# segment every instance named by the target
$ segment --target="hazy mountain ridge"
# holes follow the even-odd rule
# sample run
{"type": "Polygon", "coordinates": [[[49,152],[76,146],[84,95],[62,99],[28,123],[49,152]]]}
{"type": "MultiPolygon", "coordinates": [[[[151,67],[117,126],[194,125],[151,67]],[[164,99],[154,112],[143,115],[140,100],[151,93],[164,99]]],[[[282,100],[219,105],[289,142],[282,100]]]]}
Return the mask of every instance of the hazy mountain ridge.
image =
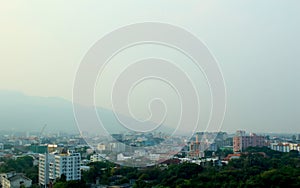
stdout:
{"type": "Polygon", "coordinates": [[[73,115],[72,104],[68,101],[60,98],[52,97],[38,97],[28,96],[24,94],[16,92],[10,91],[6,91],[0,90],[0,128],[5,130],[9,129],[26,130],[39,130],[44,124],[48,124],[48,129],[55,130],[73,131],[77,131],[76,123],[73,115]]]}
{"type": "MultiPolygon", "coordinates": [[[[58,97],[47,97],[29,96],[19,92],[0,90],[0,129],[5,130],[17,130],[24,131],[41,130],[44,124],[47,124],[47,130],[56,131],[65,131],[78,132],[79,130],[74,115],[72,102],[58,97]]],[[[113,111],[102,108],[97,108],[98,114],[107,131],[111,133],[118,133],[126,130],[116,119],[113,111]]],[[[87,121],[83,123],[79,122],[81,131],[96,132],[100,134],[105,131],[96,119],[91,115],[94,111],[94,107],[81,106],[79,105],[80,110],[84,113],[87,121]]],[[[170,132],[170,128],[164,126],[160,131],[165,131],[170,132]]],[[[132,118],[121,115],[124,118],[129,122],[133,120],[132,118]]]]}

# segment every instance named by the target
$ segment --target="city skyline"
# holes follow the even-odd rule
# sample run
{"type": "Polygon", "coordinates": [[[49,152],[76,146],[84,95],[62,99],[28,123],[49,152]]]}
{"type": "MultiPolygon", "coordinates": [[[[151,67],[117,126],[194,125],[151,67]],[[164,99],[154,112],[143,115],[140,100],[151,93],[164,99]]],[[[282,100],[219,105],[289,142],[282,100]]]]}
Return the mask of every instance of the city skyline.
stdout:
{"type": "MultiPolygon", "coordinates": [[[[203,41],[218,61],[226,84],[227,96],[227,107],[224,122],[221,129],[233,131],[237,129],[250,129],[256,132],[300,132],[299,101],[300,88],[297,82],[300,78],[298,73],[299,65],[298,61],[299,21],[298,1],[276,1],[257,2],[259,1],[244,2],[234,1],[229,2],[203,1],[192,1],[183,5],[178,1],[165,1],[141,2],[135,1],[128,3],[115,1],[105,2],[95,2],[88,4],[78,2],[69,7],[70,1],[41,4],[31,1],[26,3],[5,2],[0,8],[2,24],[0,34],[0,48],[1,52],[0,61],[0,90],[5,91],[13,91],[24,93],[28,96],[61,98],[70,101],[72,100],[72,92],[76,71],[85,54],[94,43],[106,34],[125,25],[147,21],[169,23],[179,26],[189,31],[203,41]],[[170,3],[175,8],[169,9],[170,3]],[[133,4],[140,8],[135,10],[133,4]],[[54,13],[48,9],[52,9],[54,13]]],[[[162,49],[156,49],[159,55],[166,54],[167,58],[177,58],[186,64],[183,58],[162,49]]],[[[130,52],[120,57],[129,61],[130,52]]],[[[105,101],[100,104],[105,108],[109,108],[105,101]]],[[[139,53],[140,49],[134,54],[143,55],[150,55],[146,53],[139,53]]],[[[207,90],[200,84],[199,89],[207,90]]],[[[203,90],[204,99],[207,94],[203,90]]],[[[191,66],[186,69],[191,70],[191,66]]],[[[191,76],[196,74],[191,72],[191,76]]],[[[5,112],[5,108],[0,113],[5,112]]],[[[9,125],[0,125],[4,127],[9,125]]]]}
{"type": "MultiPolygon", "coordinates": [[[[0,90],[0,95],[2,98],[0,109],[5,107],[7,112],[0,114],[0,130],[13,131],[26,131],[26,130],[39,132],[46,123],[47,125],[46,131],[52,132],[59,131],[70,131],[74,133],[82,131],[84,132],[88,130],[88,126],[86,130],[79,130],[76,123],[73,113],[72,106],[72,102],[58,97],[46,97],[28,96],[18,92],[12,91],[6,91],[0,90]],[[32,117],[38,115],[40,117],[44,117],[44,119],[38,118],[39,119],[32,118],[28,118],[31,120],[28,125],[24,126],[25,121],[28,117],[20,115],[19,118],[21,119],[18,123],[18,119],[10,118],[17,114],[21,114],[23,113],[22,109],[15,108],[18,102],[20,103],[29,105],[28,101],[33,103],[30,105],[37,105],[37,107],[41,109],[35,109],[35,107],[33,111],[29,111],[26,113],[30,113],[32,117]],[[9,94],[10,98],[15,95],[20,97],[15,98],[11,104],[13,108],[6,108],[10,106],[8,103],[12,101],[5,98],[3,93],[9,94]],[[53,114],[49,114],[49,113],[61,108],[64,111],[57,111],[53,114]],[[64,119],[59,119],[58,116],[63,114],[64,119]],[[16,111],[13,113],[8,109],[16,111]],[[64,128],[60,128],[63,123],[64,128]]],[[[225,131],[233,134],[237,130],[246,130],[247,132],[268,133],[281,134],[279,133],[288,134],[298,134],[300,130],[295,129],[290,131],[284,127],[279,127],[280,129],[275,128],[270,130],[258,129],[252,127],[248,127],[242,124],[238,124],[231,127],[225,127],[224,125],[220,131],[225,131]]],[[[108,114],[111,119],[111,114],[108,109],[105,109],[105,114],[108,114]]],[[[120,133],[116,129],[114,133],[120,133]]],[[[203,130],[196,130],[199,131],[205,131],[203,130]]],[[[96,132],[90,131],[94,133],[96,132]]]]}
{"type": "Polygon", "coordinates": [[[24,187],[39,188],[99,188],[118,187],[122,188],[197,187],[300,187],[300,56],[300,0],[245,0],[188,0],[153,0],[149,1],[95,0],[84,1],[64,0],[39,1],[35,0],[19,1],[14,0],[0,2],[0,188],[24,187]]]}

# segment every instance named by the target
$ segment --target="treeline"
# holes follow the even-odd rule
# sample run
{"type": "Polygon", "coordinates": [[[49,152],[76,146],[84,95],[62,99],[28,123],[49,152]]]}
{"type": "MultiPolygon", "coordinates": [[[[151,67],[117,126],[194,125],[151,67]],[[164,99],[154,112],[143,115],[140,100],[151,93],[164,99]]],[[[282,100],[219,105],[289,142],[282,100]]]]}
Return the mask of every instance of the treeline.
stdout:
{"type": "Polygon", "coordinates": [[[134,188],[154,187],[159,188],[168,187],[172,188],[187,187],[235,187],[263,187],[300,187],[300,159],[297,151],[292,151],[288,153],[282,153],[270,150],[269,148],[257,148],[250,148],[238,159],[233,159],[225,166],[219,166],[209,162],[205,164],[200,165],[189,163],[184,163],[177,165],[171,165],[166,168],[158,166],[140,169],[128,167],[119,167],[107,162],[91,163],[91,170],[83,173],[83,180],[89,183],[94,183],[98,180],[100,184],[108,185],[113,184],[117,185],[133,183],[134,188]]]}
{"type": "MultiPolygon", "coordinates": [[[[102,162],[90,163],[90,171],[82,171],[82,181],[66,181],[63,176],[54,183],[54,188],[83,187],[89,187],[93,184],[112,185],[129,185],[135,188],[144,188],[151,187],[155,188],[208,187],[255,187],[259,188],[268,187],[272,188],[279,187],[300,187],[300,159],[298,151],[292,151],[288,153],[282,153],[270,150],[269,148],[248,148],[246,152],[238,159],[234,159],[229,161],[228,165],[222,166],[210,162],[200,165],[189,163],[176,164],[167,166],[158,165],[153,167],[143,168],[122,167],[109,162],[102,162]]],[[[27,156],[16,159],[1,159],[0,172],[5,173],[12,171],[24,173],[28,177],[32,179],[34,184],[38,182],[38,170],[37,166],[33,166],[33,161],[32,157],[27,156]]]]}

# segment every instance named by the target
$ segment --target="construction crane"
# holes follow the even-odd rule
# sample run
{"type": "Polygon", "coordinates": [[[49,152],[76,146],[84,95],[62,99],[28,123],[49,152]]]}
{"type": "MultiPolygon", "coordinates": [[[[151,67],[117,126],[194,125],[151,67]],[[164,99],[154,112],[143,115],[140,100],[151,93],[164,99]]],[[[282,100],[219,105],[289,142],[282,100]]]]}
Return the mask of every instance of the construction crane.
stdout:
{"type": "Polygon", "coordinates": [[[39,135],[38,140],[39,138],[39,146],[41,143],[41,138],[44,131],[47,125],[46,123],[42,128],[39,135]]]}
{"type": "Polygon", "coordinates": [[[42,128],[37,138],[37,142],[38,142],[36,147],[35,152],[38,153],[37,150],[38,146],[39,147],[41,143],[41,138],[44,131],[47,125],[46,123],[42,128]]]}

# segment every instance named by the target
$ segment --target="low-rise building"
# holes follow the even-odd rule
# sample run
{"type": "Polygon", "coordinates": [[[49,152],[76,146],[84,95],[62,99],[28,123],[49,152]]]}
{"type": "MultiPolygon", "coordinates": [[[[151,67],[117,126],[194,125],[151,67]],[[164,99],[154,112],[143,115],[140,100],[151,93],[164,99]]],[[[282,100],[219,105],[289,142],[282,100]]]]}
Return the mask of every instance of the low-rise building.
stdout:
{"type": "Polygon", "coordinates": [[[5,174],[0,174],[0,182],[2,186],[2,188],[20,188],[21,186],[26,187],[31,187],[32,185],[32,180],[25,176],[24,174],[20,173],[9,173],[5,174]]]}
{"type": "Polygon", "coordinates": [[[228,161],[232,160],[233,159],[239,159],[241,155],[240,153],[235,153],[237,154],[229,154],[222,160],[225,161],[228,163],[228,161]]]}
{"type": "Polygon", "coordinates": [[[106,158],[107,157],[106,154],[93,154],[92,156],[91,154],[90,161],[93,162],[104,161],[106,158]]]}
{"type": "Polygon", "coordinates": [[[270,143],[270,149],[281,152],[290,152],[292,150],[298,150],[296,151],[300,152],[300,144],[292,143],[282,142],[278,142],[280,143],[270,143]]]}
{"type": "Polygon", "coordinates": [[[10,188],[10,181],[8,179],[7,174],[0,174],[0,181],[2,188],[10,188]]]}
{"type": "Polygon", "coordinates": [[[125,161],[131,159],[133,158],[130,156],[124,155],[123,153],[119,153],[117,156],[117,161],[125,161]]]}
{"type": "Polygon", "coordinates": [[[160,154],[149,154],[149,159],[152,161],[158,161],[160,158],[160,154]]]}

